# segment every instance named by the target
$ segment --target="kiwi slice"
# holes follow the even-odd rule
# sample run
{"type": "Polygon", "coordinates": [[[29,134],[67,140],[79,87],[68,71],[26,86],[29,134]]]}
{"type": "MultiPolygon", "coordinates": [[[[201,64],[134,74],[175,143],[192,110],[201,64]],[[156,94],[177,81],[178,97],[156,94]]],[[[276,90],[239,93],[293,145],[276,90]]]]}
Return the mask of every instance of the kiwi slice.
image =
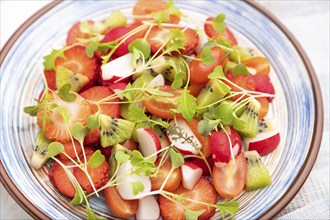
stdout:
{"type": "Polygon", "coordinates": [[[132,155],[132,152],[130,150],[123,146],[119,144],[115,144],[117,145],[114,145],[112,149],[110,158],[109,159],[110,169],[110,173],[112,177],[115,172],[117,166],[117,162],[115,156],[116,152],[121,151],[129,155],[132,155]]]}
{"type": "MultiPolygon", "coordinates": [[[[179,72],[182,72],[187,73],[185,65],[181,61],[179,56],[159,56],[151,62],[152,69],[155,73],[159,74],[163,74],[166,79],[170,81],[174,81],[175,74],[179,72]]],[[[182,80],[183,80],[183,83],[186,83],[187,79],[187,75],[185,75],[182,80]]]]}
{"type": "Polygon", "coordinates": [[[197,97],[197,106],[200,107],[204,107],[219,100],[225,96],[230,90],[230,87],[229,87],[224,83],[220,80],[216,79],[211,79],[205,86],[202,90],[197,97]]]}
{"type": "Polygon", "coordinates": [[[36,139],[35,147],[30,163],[32,167],[36,169],[40,169],[47,161],[49,158],[45,156],[48,150],[48,146],[52,141],[45,137],[42,132],[39,132],[36,139]]]}
{"type": "Polygon", "coordinates": [[[99,115],[100,123],[100,132],[101,140],[100,142],[102,147],[106,147],[116,145],[114,144],[120,143],[130,138],[132,134],[135,125],[136,124],[132,122],[127,120],[115,118],[102,114],[99,115]]]}
{"type": "Polygon", "coordinates": [[[58,89],[62,87],[62,86],[66,84],[70,84],[71,86],[71,91],[77,92],[81,91],[79,90],[84,87],[88,82],[89,81],[88,77],[79,73],[76,73],[62,66],[58,66],[56,69],[56,86],[58,89]]]}
{"type": "Polygon", "coordinates": [[[224,71],[226,74],[229,70],[233,70],[237,64],[237,63],[230,61],[228,61],[225,66],[224,71]]]}
{"type": "Polygon", "coordinates": [[[246,185],[246,191],[250,191],[263,188],[267,186],[271,183],[271,177],[268,170],[261,159],[261,158],[257,151],[247,151],[243,153],[245,155],[248,166],[247,176],[246,185]]]}
{"type": "Polygon", "coordinates": [[[256,56],[256,51],[254,49],[250,48],[234,46],[233,48],[234,50],[229,56],[231,61],[236,62],[234,63],[239,63],[239,59],[241,62],[246,60],[254,56],[256,56]]]}
{"type": "Polygon", "coordinates": [[[240,117],[241,120],[246,122],[246,124],[245,128],[241,129],[242,128],[235,128],[240,134],[246,137],[255,137],[257,133],[258,127],[258,117],[260,109],[260,104],[256,99],[252,98],[249,103],[245,110],[240,117]]]}
{"type": "Polygon", "coordinates": [[[275,129],[276,127],[275,123],[273,119],[263,119],[259,121],[258,122],[258,131],[259,133],[264,132],[270,131],[275,129]]]}
{"type": "MultiPolygon", "coordinates": [[[[146,72],[145,72],[135,80],[132,84],[132,88],[143,88],[147,87],[147,86],[155,77],[152,73],[146,72]]],[[[139,96],[139,95],[143,93],[140,91],[135,91],[133,94],[133,99],[134,99],[139,96]]]]}

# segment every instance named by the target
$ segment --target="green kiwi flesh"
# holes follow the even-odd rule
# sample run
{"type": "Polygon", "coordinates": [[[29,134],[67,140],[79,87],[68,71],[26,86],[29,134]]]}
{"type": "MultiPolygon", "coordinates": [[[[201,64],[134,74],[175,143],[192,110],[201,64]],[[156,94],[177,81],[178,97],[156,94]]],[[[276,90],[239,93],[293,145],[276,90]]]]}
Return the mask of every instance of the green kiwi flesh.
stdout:
{"type": "Polygon", "coordinates": [[[58,66],[56,69],[56,86],[59,90],[63,85],[68,84],[72,85],[71,86],[71,91],[78,92],[86,85],[89,81],[88,77],[79,73],[76,73],[62,66],[58,66]]]}
{"type": "Polygon", "coordinates": [[[247,191],[250,191],[263,188],[267,186],[272,182],[271,177],[269,172],[267,168],[261,159],[260,155],[255,151],[247,151],[243,153],[245,155],[248,166],[246,188],[247,191]]]}
{"type": "Polygon", "coordinates": [[[248,59],[254,56],[256,56],[254,49],[250,48],[234,46],[233,48],[234,50],[229,56],[231,61],[236,62],[234,63],[239,63],[248,59]]]}
{"type": "Polygon", "coordinates": [[[37,136],[36,140],[35,147],[30,163],[32,167],[36,169],[40,169],[47,161],[49,158],[45,156],[48,150],[48,146],[52,141],[50,140],[41,133],[43,132],[40,131],[37,136]]]}
{"type": "Polygon", "coordinates": [[[115,172],[117,166],[117,162],[115,156],[116,152],[121,151],[125,153],[125,154],[132,155],[132,152],[130,150],[123,146],[119,144],[115,144],[117,145],[114,145],[112,149],[110,159],[109,157],[110,173],[112,177],[115,172]]]}
{"type": "Polygon", "coordinates": [[[255,137],[257,133],[258,127],[258,117],[260,109],[260,104],[256,99],[252,98],[249,103],[245,110],[240,117],[241,120],[246,122],[246,127],[242,129],[237,129],[234,127],[240,134],[246,137],[255,137]]]}
{"type": "Polygon", "coordinates": [[[225,66],[224,71],[226,74],[229,70],[233,70],[237,64],[237,63],[230,61],[228,61],[225,66]]]}
{"type": "Polygon", "coordinates": [[[130,139],[135,125],[133,122],[126,120],[112,117],[105,115],[101,114],[99,115],[100,123],[100,132],[101,140],[100,142],[102,147],[106,147],[116,145],[114,144],[120,143],[128,139],[130,139]]]}

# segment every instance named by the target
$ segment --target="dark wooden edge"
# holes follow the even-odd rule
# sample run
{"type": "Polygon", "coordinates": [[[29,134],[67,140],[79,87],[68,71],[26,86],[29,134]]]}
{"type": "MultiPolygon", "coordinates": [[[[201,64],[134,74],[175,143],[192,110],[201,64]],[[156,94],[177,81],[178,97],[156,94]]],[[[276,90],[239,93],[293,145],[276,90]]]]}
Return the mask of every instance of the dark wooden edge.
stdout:
{"type": "Polygon", "coordinates": [[[259,219],[270,219],[276,216],[279,212],[283,210],[294,197],[298,192],[303,185],[310,173],[313,167],[319,152],[323,131],[324,116],[323,109],[323,104],[322,97],[319,84],[314,70],[311,64],[309,59],[301,46],[290,31],[270,12],[255,1],[247,0],[245,1],[258,10],[266,16],[276,24],[278,28],[282,31],[291,42],[295,48],[302,59],[310,77],[313,89],[315,104],[315,117],[313,135],[311,142],[310,148],[308,152],[307,157],[301,169],[296,178],[289,188],[289,190],[265,213],[259,219]]]}
{"type": "MultiPolygon", "coordinates": [[[[269,210],[260,217],[260,219],[270,219],[276,216],[294,197],[298,192],[306,180],[313,167],[317,157],[322,139],[323,123],[323,107],[322,96],[315,72],[306,54],[298,42],[290,32],[274,15],[257,3],[249,0],[246,0],[247,3],[261,12],[275,23],[284,33],[295,47],[302,59],[310,77],[312,84],[316,106],[315,113],[316,111],[314,126],[313,136],[307,157],[297,177],[288,190],[269,210]]],[[[37,219],[51,219],[30,202],[19,190],[15,185],[9,176],[2,163],[0,160],[0,180],[8,192],[22,208],[34,218],[37,219]]],[[[1,66],[11,47],[25,30],[42,15],[61,2],[62,1],[54,1],[37,12],[26,21],[9,39],[0,53],[0,66],[1,66]]]]}

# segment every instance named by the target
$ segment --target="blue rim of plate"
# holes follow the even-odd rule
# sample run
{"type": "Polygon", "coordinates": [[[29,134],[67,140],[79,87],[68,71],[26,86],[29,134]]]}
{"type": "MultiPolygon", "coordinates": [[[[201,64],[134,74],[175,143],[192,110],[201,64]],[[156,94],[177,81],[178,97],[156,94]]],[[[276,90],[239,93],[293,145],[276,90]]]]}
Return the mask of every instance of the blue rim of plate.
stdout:
{"type": "MultiPolygon", "coordinates": [[[[315,73],[306,55],[301,47],[290,32],[269,12],[256,3],[254,2],[247,1],[247,3],[270,19],[286,36],[299,55],[308,73],[311,82],[315,104],[315,108],[314,110],[315,116],[313,128],[313,133],[306,159],[294,180],[287,191],[279,198],[277,202],[259,217],[262,219],[269,219],[273,217],[285,207],[291,200],[299,190],[308,176],[315,162],[319,149],[322,137],[323,123],[323,108],[320,90],[315,73]]],[[[46,215],[43,211],[37,208],[34,204],[30,202],[14,183],[7,172],[1,158],[0,169],[1,173],[0,178],[2,183],[10,194],[20,205],[24,209],[34,218],[49,219],[50,217],[46,215]]],[[[0,60],[0,66],[2,66],[3,62],[13,46],[22,33],[27,29],[40,17],[60,3],[61,2],[55,1],[40,10],[27,20],[12,36],[1,51],[0,60]]]]}

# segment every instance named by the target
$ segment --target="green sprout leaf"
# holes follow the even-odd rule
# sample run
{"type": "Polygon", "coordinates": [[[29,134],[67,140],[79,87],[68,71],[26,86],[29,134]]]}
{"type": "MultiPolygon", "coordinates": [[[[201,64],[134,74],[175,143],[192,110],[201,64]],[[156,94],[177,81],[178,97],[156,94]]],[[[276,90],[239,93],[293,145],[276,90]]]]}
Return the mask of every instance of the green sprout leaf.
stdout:
{"type": "Polygon", "coordinates": [[[133,53],[133,49],[135,48],[143,54],[144,58],[144,59],[148,59],[150,55],[151,51],[151,49],[150,44],[146,41],[148,40],[141,38],[137,38],[139,39],[136,39],[132,42],[129,44],[128,48],[129,52],[133,53]]]}
{"type": "Polygon", "coordinates": [[[93,114],[95,115],[90,115],[87,120],[87,125],[89,129],[93,129],[99,127],[100,127],[99,116],[99,114],[93,114]]]}
{"type": "Polygon", "coordinates": [[[58,108],[58,111],[61,116],[66,123],[69,121],[70,115],[67,114],[67,109],[63,107],[60,106],[56,107],[58,108]]]}
{"type": "Polygon", "coordinates": [[[85,137],[89,132],[90,131],[87,126],[83,126],[80,122],[75,122],[77,123],[74,123],[71,129],[71,131],[73,138],[77,140],[81,143],[83,143],[85,137]]]}
{"type": "Polygon", "coordinates": [[[163,127],[167,127],[169,126],[168,122],[161,120],[160,118],[150,119],[150,116],[147,116],[143,109],[138,106],[139,105],[131,104],[128,108],[128,116],[129,120],[135,122],[135,123],[146,122],[151,123],[154,125],[159,125],[163,127]]]}
{"type": "Polygon", "coordinates": [[[171,85],[172,89],[174,89],[174,90],[182,87],[183,83],[183,80],[185,76],[185,73],[181,71],[179,72],[177,72],[174,77],[174,80],[171,85]]]}
{"type": "Polygon", "coordinates": [[[232,121],[234,116],[233,113],[233,107],[234,103],[230,102],[222,102],[219,106],[215,108],[215,114],[216,118],[220,118],[223,123],[223,124],[227,125],[231,124],[232,121]]]}
{"type": "Polygon", "coordinates": [[[184,89],[180,91],[181,96],[177,98],[176,102],[178,103],[178,108],[176,109],[171,110],[176,113],[181,113],[184,118],[185,119],[189,122],[192,120],[196,111],[196,98],[193,96],[189,94],[189,90],[185,89],[184,89]]]}
{"type": "Polygon", "coordinates": [[[87,206],[86,208],[87,220],[103,220],[103,218],[99,218],[90,208],[90,206],[87,206]]]}
{"type": "Polygon", "coordinates": [[[74,198],[71,200],[70,204],[74,205],[78,205],[82,203],[83,203],[84,199],[84,194],[86,194],[82,191],[80,187],[78,187],[77,186],[76,191],[74,198]]]}
{"type": "Polygon", "coordinates": [[[64,152],[64,147],[62,143],[58,142],[53,142],[48,145],[48,150],[46,154],[47,155],[45,156],[50,158],[55,156],[63,152],[64,152]]]}
{"type": "Polygon", "coordinates": [[[93,168],[97,168],[98,167],[104,162],[105,158],[105,156],[100,152],[102,151],[98,150],[94,152],[90,158],[87,163],[87,165],[93,168]]]}
{"type": "Polygon", "coordinates": [[[90,41],[88,45],[86,46],[85,51],[85,52],[89,58],[92,58],[94,56],[94,52],[98,49],[98,43],[94,41],[90,41]]]}
{"type": "Polygon", "coordinates": [[[59,89],[58,94],[60,98],[64,101],[68,102],[72,102],[75,101],[76,97],[76,95],[70,92],[71,86],[70,84],[66,84],[64,85],[59,89]]]}
{"type": "Polygon", "coordinates": [[[220,65],[218,66],[216,66],[213,70],[213,72],[208,75],[209,80],[210,79],[219,78],[221,79],[222,77],[222,79],[225,78],[225,77],[222,66],[220,65]]]}
{"type": "Polygon", "coordinates": [[[64,47],[58,50],[54,49],[53,49],[49,55],[44,56],[44,69],[47,70],[54,70],[55,68],[55,62],[56,58],[60,57],[64,59],[65,59],[64,51],[70,48],[71,47],[64,47]]]}
{"type": "Polygon", "coordinates": [[[169,54],[174,51],[179,52],[180,49],[184,49],[184,42],[185,40],[183,31],[177,28],[175,29],[171,29],[169,33],[165,35],[165,41],[167,41],[166,48],[163,53],[165,54],[169,54]]]}
{"type": "Polygon", "coordinates": [[[81,21],[79,27],[81,32],[83,33],[87,33],[87,34],[92,32],[92,25],[87,21],[83,21],[82,23],[81,21]]]}
{"type": "Polygon", "coordinates": [[[130,155],[129,155],[122,151],[118,151],[115,153],[115,157],[117,164],[118,167],[119,165],[124,163],[130,159],[130,155]]]}
{"type": "Polygon", "coordinates": [[[220,33],[224,33],[226,31],[226,27],[224,23],[225,18],[226,18],[225,14],[221,13],[222,14],[217,15],[213,21],[212,24],[214,28],[216,31],[216,32],[220,33]]]}
{"type": "Polygon", "coordinates": [[[236,76],[240,74],[245,75],[249,74],[248,73],[248,71],[245,65],[241,63],[242,64],[238,64],[234,67],[233,71],[233,75],[236,76]]]}
{"type": "Polygon", "coordinates": [[[171,147],[169,150],[169,152],[170,160],[172,165],[172,169],[175,169],[182,166],[184,162],[184,159],[181,153],[180,153],[175,149],[171,147]]]}
{"type": "Polygon", "coordinates": [[[24,107],[24,111],[25,113],[30,115],[31,116],[36,116],[38,112],[39,106],[40,105],[35,105],[37,106],[28,106],[24,107]]]}
{"type": "Polygon", "coordinates": [[[200,58],[201,62],[206,65],[210,65],[214,63],[215,59],[212,54],[212,51],[210,47],[204,47],[204,48],[201,53],[200,58]]]}
{"type": "Polygon", "coordinates": [[[225,214],[230,214],[233,218],[238,210],[239,206],[239,202],[234,201],[236,200],[226,201],[226,200],[222,202],[215,205],[215,208],[221,212],[223,220],[225,216],[225,214]]]}
{"type": "Polygon", "coordinates": [[[192,220],[198,220],[198,218],[205,210],[206,209],[195,211],[188,209],[185,208],[184,211],[185,219],[192,220]]]}
{"type": "Polygon", "coordinates": [[[136,168],[133,173],[138,175],[142,173],[148,176],[150,176],[154,170],[155,166],[153,159],[154,158],[144,158],[140,152],[136,150],[135,149],[132,153],[132,156],[130,162],[136,168]]]}
{"type": "Polygon", "coordinates": [[[142,184],[140,181],[134,181],[136,182],[131,182],[133,193],[135,195],[136,195],[140,192],[143,192],[144,188],[143,182],[142,184]]]}
{"type": "Polygon", "coordinates": [[[210,135],[211,131],[216,130],[218,126],[221,121],[220,119],[212,120],[205,118],[204,119],[199,121],[198,124],[197,128],[199,133],[204,136],[206,136],[210,135]]]}

